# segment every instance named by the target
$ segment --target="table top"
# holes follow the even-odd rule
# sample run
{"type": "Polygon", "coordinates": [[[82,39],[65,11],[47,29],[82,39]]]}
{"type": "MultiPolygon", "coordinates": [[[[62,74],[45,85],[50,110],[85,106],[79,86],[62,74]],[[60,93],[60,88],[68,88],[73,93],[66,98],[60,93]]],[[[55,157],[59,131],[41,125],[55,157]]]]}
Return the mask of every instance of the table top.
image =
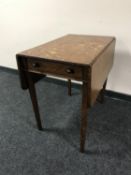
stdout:
{"type": "Polygon", "coordinates": [[[85,65],[89,65],[93,63],[96,59],[106,48],[115,38],[114,37],[104,36],[99,36],[83,35],[69,34],[62,37],[49,42],[33,48],[27,50],[20,53],[18,54],[21,55],[38,58],[50,60],[59,61],[72,63],[85,65]]]}

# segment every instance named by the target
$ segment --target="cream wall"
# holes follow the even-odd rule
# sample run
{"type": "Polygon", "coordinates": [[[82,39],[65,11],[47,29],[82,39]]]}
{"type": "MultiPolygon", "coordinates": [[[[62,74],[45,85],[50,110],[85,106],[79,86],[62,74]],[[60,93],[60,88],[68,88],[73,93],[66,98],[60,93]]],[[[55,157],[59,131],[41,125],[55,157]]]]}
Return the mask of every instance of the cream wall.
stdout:
{"type": "Polygon", "coordinates": [[[131,0],[65,0],[21,0],[23,1],[15,0],[0,0],[0,65],[12,68],[16,68],[15,54],[20,51],[29,48],[58,37],[64,35],[68,33],[87,34],[104,35],[113,35],[117,38],[115,59],[114,66],[109,77],[107,88],[115,91],[124,93],[131,94],[131,37],[130,33],[131,29],[131,0]]]}

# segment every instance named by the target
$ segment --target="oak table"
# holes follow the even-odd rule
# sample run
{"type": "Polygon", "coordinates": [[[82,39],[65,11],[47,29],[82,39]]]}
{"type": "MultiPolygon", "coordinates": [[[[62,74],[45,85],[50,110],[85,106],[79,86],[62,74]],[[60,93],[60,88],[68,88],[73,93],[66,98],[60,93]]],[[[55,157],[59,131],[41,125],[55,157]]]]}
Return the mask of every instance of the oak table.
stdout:
{"type": "Polygon", "coordinates": [[[30,94],[37,124],[38,129],[42,130],[42,128],[39,111],[35,88],[34,83],[41,79],[42,75],[53,75],[64,78],[68,78],[69,95],[71,95],[71,80],[82,81],[82,96],[81,117],[80,140],[80,151],[84,153],[84,148],[86,136],[87,120],[87,112],[88,108],[92,107],[96,100],[99,94],[101,94],[101,99],[103,98],[102,95],[106,85],[106,81],[113,64],[114,53],[115,49],[115,38],[108,36],[97,36],[69,34],[52,41],[44,44],[22,52],[16,55],[21,84],[22,89],[29,89],[30,94]]]}

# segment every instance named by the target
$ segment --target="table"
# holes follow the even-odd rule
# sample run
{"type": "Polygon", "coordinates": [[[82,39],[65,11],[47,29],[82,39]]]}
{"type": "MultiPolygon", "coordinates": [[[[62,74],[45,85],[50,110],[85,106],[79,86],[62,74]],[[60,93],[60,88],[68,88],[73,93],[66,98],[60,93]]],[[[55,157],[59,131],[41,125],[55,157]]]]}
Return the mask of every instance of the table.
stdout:
{"type": "Polygon", "coordinates": [[[41,77],[49,74],[68,79],[68,83],[69,93],[71,96],[71,80],[76,80],[82,82],[82,94],[81,117],[80,140],[80,151],[84,153],[85,142],[86,138],[87,120],[87,112],[89,108],[93,106],[99,94],[101,95],[101,99],[103,99],[103,94],[106,84],[108,75],[112,67],[114,58],[115,44],[115,37],[107,36],[99,36],[83,35],[69,34],[49,42],[25,51],[16,54],[16,56],[19,73],[21,84],[22,89],[29,89],[30,96],[31,98],[36,120],[37,124],[39,130],[42,130],[42,126],[40,116],[37,99],[35,88],[35,83],[42,78],[41,77]]]}

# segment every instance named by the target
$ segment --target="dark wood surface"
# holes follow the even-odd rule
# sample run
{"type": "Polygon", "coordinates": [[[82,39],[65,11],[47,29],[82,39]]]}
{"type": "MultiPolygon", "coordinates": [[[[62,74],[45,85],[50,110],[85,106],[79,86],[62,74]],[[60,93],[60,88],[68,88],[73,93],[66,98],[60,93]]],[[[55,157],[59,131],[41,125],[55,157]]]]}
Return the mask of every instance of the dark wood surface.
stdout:
{"type": "Polygon", "coordinates": [[[68,95],[71,96],[72,94],[71,89],[72,91],[71,86],[71,81],[72,80],[68,79],[68,95]]]}
{"type": "Polygon", "coordinates": [[[42,130],[42,126],[40,116],[39,109],[38,105],[36,92],[34,83],[30,72],[26,72],[28,82],[28,86],[30,95],[32,102],[33,109],[34,111],[37,124],[38,129],[41,130],[42,130]]]}
{"type": "Polygon", "coordinates": [[[98,95],[103,86],[113,65],[114,56],[115,40],[113,40],[110,44],[99,56],[96,61],[92,64],[91,69],[91,98],[90,105],[92,106],[95,102],[98,95]]]}
{"type": "Polygon", "coordinates": [[[82,80],[82,67],[78,65],[66,63],[57,62],[53,62],[39,59],[34,58],[36,59],[28,59],[27,63],[28,69],[31,72],[47,74],[56,75],[67,78],[71,78],[77,80],[82,80]]]}
{"type": "Polygon", "coordinates": [[[93,63],[97,56],[106,49],[106,47],[116,38],[112,37],[102,36],[98,36],[78,35],[74,35],[68,34],[70,35],[67,35],[57,39],[33,48],[31,49],[29,49],[18,54],[23,55],[33,57],[45,59],[53,61],[59,61],[72,63],[85,65],[89,65],[93,63]]]}
{"type": "Polygon", "coordinates": [[[45,75],[47,74],[65,78],[68,79],[68,94],[71,95],[71,79],[82,81],[82,95],[81,118],[80,141],[80,151],[84,152],[85,141],[86,137],[87,121],[87,112],[89,107],[93,106],[99,94],[101,94],[101,99],[105,88],[106,80],[111,69],[113,64],[114,53],[115,45],[115,38],[106,36],[98,36],[76,35],[66,35],[66,36],[59,38],[55,40],[39,46],[22,52],[17,55],[17,60],[21,83],[22,87],[29,88],[29,90],[36,119],[38,128],[42,129],[38,107],[34,83],[33,79],[31,78],[33,74],[40,75],[45,75]]]}

